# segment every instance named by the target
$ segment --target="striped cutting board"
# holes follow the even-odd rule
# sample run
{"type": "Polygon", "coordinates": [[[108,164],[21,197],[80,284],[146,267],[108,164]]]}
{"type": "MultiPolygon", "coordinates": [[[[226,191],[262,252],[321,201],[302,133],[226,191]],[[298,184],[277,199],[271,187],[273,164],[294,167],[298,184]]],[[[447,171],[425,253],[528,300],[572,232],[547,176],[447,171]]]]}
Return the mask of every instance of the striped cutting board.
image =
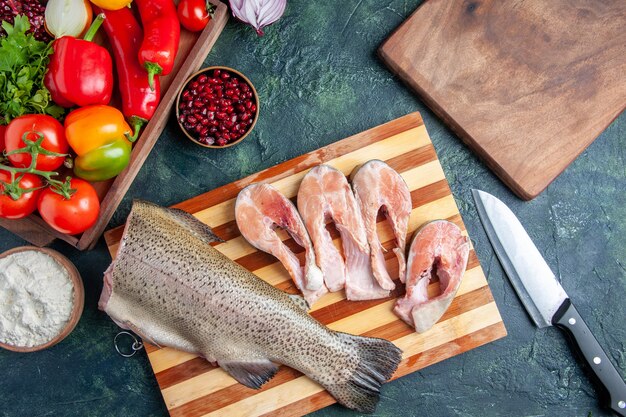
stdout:
{"type": "MultiPolygon", "coordinates": [[[[298,292],[283,267],[271,256],[256,250],[240,236],[234,218],[234,203],[238,192],[249,184],[262,181],[271,183],[290,198],[295,198],[300,181],[310,167],[323,163],[330,164],[348,175],[355,166],[374,158],[384,160],[401,174],[410,188],[413,206],[409,224],[410,233],[429,220],[445,218],[465,228],[432,144],[419,113],[413,113],[286,162],[176,205],[212,227],[227,242],[216,245],[217,249],[273,285],[290,293],[298,292]]],[[[472,249],[460,290],[449,309],[432,329],[420,336],[391,312],[395,299],[405,291],[399,287],[389,299],[355,302],[345,300],[344,292],[327,294],[314,305],[311,315],[334,330],[389,339],[403,350],[403,359],[393,379],[507,335],[506,331],[477,258],[472,249]]],[[[147,346],[147,351],[164,399],[171,416],[299,416],[330,405],[335,401],[323,388],[298,372],[283,366],[275,377],[257,391],[244,387],[220,369],[195,355],[166,348],[147,346]]],[[[118,228],[105,233],[105,237],[112,256],[116,253],[122,230],[118,228]]],[[[379,218],[378,231],[386,247],[392,247],[392,233],[386,222],[379,218]]],[[[395,256],[390,250],[387,255],[388,267],[397,275],[395,256]]],[[[284,233],[287,244],[302,255],[302,250],[284,233]]],[[[438,283],[429,285],[430,294],[437,294],[438,283]]],[[[329,227],[337,243],[338,233],[329,227]]]]}

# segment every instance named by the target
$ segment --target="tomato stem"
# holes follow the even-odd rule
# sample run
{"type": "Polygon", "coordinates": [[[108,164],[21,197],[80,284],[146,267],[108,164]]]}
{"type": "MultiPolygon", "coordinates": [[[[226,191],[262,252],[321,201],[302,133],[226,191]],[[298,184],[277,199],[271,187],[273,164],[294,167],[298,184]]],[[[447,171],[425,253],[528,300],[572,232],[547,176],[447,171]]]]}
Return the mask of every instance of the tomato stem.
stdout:
{"type": "Polygon", "coordinates": [[[71,197],[77,190],[71,188],[71,177],[67,176],[65,182],[54,180],[50,185],[50,189],[54,192],[62,196],[67,200],[71,199],[71,197]]]}
{"type": "Polygon", "coordinates": [[[213,17],[215,12],[216,6],[209,2],[211,1],[207,0],[206,1],[206,3],[205,8],[209,17],[213,17]]]}
{"type": "Polygon", "coordinates": [[[5,156],[22,153],[29,153],[31,156],[31,162],[29,166],[24,168],[20,168],[6,165],[0,162],[0,169],[11,173],[11,183],[1,182],[4,189],[3,194],[9,195],[13,200],[17,200],[24,194],[45,187],[45,186],[29,189],[23,189],[18,185],[24,174],[28,173],[40,176],[44,178],[49,186],[56,192],[69,199],[75,190],[69,188],[69,181],[70,177],[64,182],[51,178],[60,174],[54,171],[45,171],[36,169],[37,159],[39,154],[62,157],[67,155],[46,150],[41,146],[44,136],[40,132],[28,131],[22,136],[22,140],[27,146],[3,154],[7,155],[5,156]],[[39,137],[34,141],[26,138],[33,132],[39,137]],[[16,174],[21,174],[17,179],[16,174]]]}

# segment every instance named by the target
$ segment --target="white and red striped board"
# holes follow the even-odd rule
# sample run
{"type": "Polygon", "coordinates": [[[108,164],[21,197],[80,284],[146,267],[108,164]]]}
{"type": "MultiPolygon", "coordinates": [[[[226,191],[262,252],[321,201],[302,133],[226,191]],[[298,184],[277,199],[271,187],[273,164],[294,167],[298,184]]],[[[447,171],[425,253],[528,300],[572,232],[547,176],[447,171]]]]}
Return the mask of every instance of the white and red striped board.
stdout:
{"type": "MultiPolygon", "coordinates": [[[[269,182],[291,199],[296,197],[300,181],[310,168],[323,163],[331,165],[349,175],[353,168],[371,159],[382,159],[402,175],[411,190],[413,208],[409,224],[409,235],[426,222],[436,219],[448,219],[466,231],[436,154],[419,113],[413,113],[324,147],[176,205],[210,226],[226,242],[215,245],[218,250],[276,287],[291,293],[298,291],[284,268],[275,258],[254,248],[240,235],[234,219],[234,205],[238,191],[253,182],[269,182]]],[[[397,297],[404,293],[403,285],[397,279],[397,260],[391,251],[387,252],[388,267],[396,276],[397,288],[389,298],[369,301],[347,301],[343,291],[326,295],[315,303],[309,314],[334,330],[388,339],[403,350],[403,359],[393,379],[409,374],[427,366],[505,336],[506,330],[476,255],[472,249],[461,286],[449,309],[432,329],[419,335],[393,314],[392,308],[397,297]]],[[[148,355],[171,417],[256,416],[301,416],[334,403],[334,399],[319,385],[295,370],[282,365],[276,376],[259,390],[250,389],[240,384],[218,367],[195,355],[168,348],[147,346],[148,355]]],[[[378,224],[378,233],[387,248],[393,247],[393,236],[387,222],[381,217],[378,224]]],[[[122,231],[122,227],[106,232],[105,236],[111,255],[115,256],[122,231]]],[[[303,251],[286,233],[282,233],[283,240],[302,257],[303,251]]],[[[428,287],[432,296],[439,291],[436,281],[428,287]]],[[[329,230],[338,244],[338,232],[329,225],[329,230]]]]}

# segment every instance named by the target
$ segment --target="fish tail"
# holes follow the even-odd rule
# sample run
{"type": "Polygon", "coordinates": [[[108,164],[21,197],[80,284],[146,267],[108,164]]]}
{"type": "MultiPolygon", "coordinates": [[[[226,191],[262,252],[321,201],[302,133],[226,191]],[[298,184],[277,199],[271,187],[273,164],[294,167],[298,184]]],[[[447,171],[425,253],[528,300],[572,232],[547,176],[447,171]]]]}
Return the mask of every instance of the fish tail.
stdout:
{"type": "Polygon", "coordinates": [[[339,337],[349,343],[356,345],[359,358],[359,363],[347,380],[339,384],[322,384],[340,404],[363,413],[373,413],[379,400],[380,388],[382,384],[391,378],[402,358],[402,351],[392,343],[384,339],[361,337],[343,333],[336,333],[339,337]]]}

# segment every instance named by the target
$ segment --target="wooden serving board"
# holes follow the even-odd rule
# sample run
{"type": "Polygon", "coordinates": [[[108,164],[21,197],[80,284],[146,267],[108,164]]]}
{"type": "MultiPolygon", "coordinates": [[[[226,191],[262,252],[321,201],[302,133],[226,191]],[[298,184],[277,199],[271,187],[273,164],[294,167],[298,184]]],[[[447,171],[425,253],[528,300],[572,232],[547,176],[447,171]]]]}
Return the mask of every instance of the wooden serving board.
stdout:
{"type": "MultiPolygon", "coordinates": [[[[301,179],[310,168],[322,163],[330,164],[348,175],[354,167],[371,159],[382,159],[401,174],[410,188],[413,206],[409,224],[410,233],[426,222],[434,219],[447,218],[465,230],[461,217],[420,115],[413,113],[401,118],[348,138],[196,197],[175,206],[189,212],[210,226],[226,242],[216,245],[217,249],[276,287],[291,293],[298,293],[287,272],[275,258],[250,246],[239,233],[234,218],[234,205],[237,194],[243,187],[256,182],[269,182],[290,198],[295,198],[301,179]]],[[[505,328],[476,255],[472,249],[468,267],[457,295],[449,309],[438,323],[426,333],[419,335],[393,314],[392,307],[397,297],[404,293],[403,285],[398,282],[398,287],[391,297],[379,300],[354,302],[346,300],[343,291],[326,295],[316,303],[310,313],[313,317],[335,330],[362,335],[389,339],[403,350],[403,359],[393,379],[507,335],[505,328]]],[[[299,416],[330,405],[335,401],[323,388],[295,370],[282,366],[276,376],[256,392],[238,383],[223,371],[200,357],[172,349],[147,346],[148,355],[171,417],[220,416],[299,416]]],[[[122,233],[122,227],[104,233],[108,247],[114,258],[122,233]]],[[[392,247],[393,236],[387,222],[379,218],[378,231],[386,247],[392,247]]],[[[390,250],[386,256],[392,277],[398,273],[394,254],[390,250]]],[[[283,238],[289,246],[303,251],[284,233],[283,238]]],[[[433,282],[428,289],[432,295],[438,292],[438,284],[433,282]]],[[[338,232],[329,228],[338,245],[338,232]]]]}
{"type": "Polygon", "coordinates": [[[532,199],[548,186],[626,107],[626,2],[622,0],[593,1],[577,0],[473,0],[461,1],[429,0],[417,9],[386,41],[379,50],[380,57],[405,82],[456,132],[516,194],[525,199],[532,199]]]}
{"type": "MultiPolygon", "coordinates": [[[[56,231],[46,224],[37,213],[26,218],[18,220],[0,219],[0,225],[18,235],[36,246],[43,246],[58,238],[64,240],[81,250],[93,248],[142,166],[166,125],[172,106],[175,102],[178,92],[188,77],[200,67],[221,33],[228,19],[228,9],[225,3],[217,0],[210,0],[216,7],[213,18],[201,32],[191,32],[181,27],[179,47],[172,72],[166,76],[160,77],[161,99],[153,117],[145,127],[134,146],[128,167],[112,180],[93,183],[100,198],[100,214],[95,225],[78,236],[67,235],[56,231]]],[[[97,37],[98,42],[106,46],[107,44],[103,30],[97,37]]],[[[120,107],[114,98],[112,105],[120,107]]],[[[116,83],[114,90],[117,94],[118,87],[116,83]]],[[[114,77],[117,83],[117,76],[114,69],[114,77]]]]}

